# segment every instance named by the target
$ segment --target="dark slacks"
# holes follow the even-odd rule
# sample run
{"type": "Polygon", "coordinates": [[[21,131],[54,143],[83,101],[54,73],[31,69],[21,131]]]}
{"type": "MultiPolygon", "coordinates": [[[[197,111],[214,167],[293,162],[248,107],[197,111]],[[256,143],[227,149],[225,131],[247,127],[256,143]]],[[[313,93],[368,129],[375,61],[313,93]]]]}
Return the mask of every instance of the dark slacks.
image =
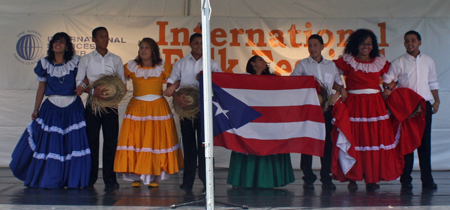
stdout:
{"type": "MultiPolygon", "coordinates": [[[[421,180],[423,184],[427,184],[434,183],[434,180],[431,173],[432,169],[431,168],[431,135],[432,113],[432,106],[430,102],[426,102],[426,124],[425,129],[421,143],[421,146],[417,150],[419,162],[421,173],[421,180]]],[[[404,171],[401,176],[400,180],[402,184],[407,184],[412,182],[411,173],[413,169],[414,157],[414,153],[411,153],[404,156],[405,164],[404,171]]]]}
{"type": "Polygon", "coordinates": [[[102,128],[103,138],[103,180],[106,185],[111,185],[117,183],[116,174],[114,171],[114,162],[118,139],[119,125],[118,110],[111,108],[107,108],[108,113],[102,112],[101,115],[93,113],[90,104],[86,105],[85,113],[86,127],[89,144],[91,152],[91,169],[89,181],[89,185],[94,185],[98,179],[99,163],[99,142],[100,128],[102,128]]]}
{"type": "MultiPolygon", "coordinates": [[[[324,113],[325,122],[326,130],[326,135],[324,152],[324,156],[320,158],[321,164],[321,168],[320,173],[321,177],[320,181],[323,183],[329,183],[332,181],[331,172],[331,163],[332,143],[331,139],[332,123],[331,124],[332,117],[331,113],[332,107],[324,113]]],[[[312,162],[313,158],[311,155],[301,154],[301,161],[300,166],[302,170],[304,175],[302,178],[305,182],[313,184],[318,177],[313,173],[312,168],[312,162]]]]}
{"type": "Polygon", "coordinates": [[[193,120],[187,120],[189,119],[180,120],[182,138],[184,153],[184,164],[183,185],[187,187],[192,187],[195,179],[195,175],[198,167],[198,176],[205,186],[206,182],[205,155],[205,149],[202,144],[202,134],[200,114],[193,120]]]}

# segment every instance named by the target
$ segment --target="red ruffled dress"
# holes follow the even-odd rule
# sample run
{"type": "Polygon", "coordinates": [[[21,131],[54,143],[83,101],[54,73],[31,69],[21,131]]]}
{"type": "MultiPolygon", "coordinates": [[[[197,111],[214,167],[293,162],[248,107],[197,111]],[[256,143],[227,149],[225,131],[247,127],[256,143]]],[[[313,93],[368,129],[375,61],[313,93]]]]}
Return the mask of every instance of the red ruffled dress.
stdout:
{"type": "Polygon", "coordinates": [[[397,179],[403,172],[401,161],[396,149],[398,143],[395,139],[390,119],[383,99],[382,98],[380,84],[380,77],[389,70],[390,63],[383,57],[377,57],[369,62],[361,62],[351,55],[346,54],[334,61],[341,73],[346,76],[346,81],[348,97],[345,103],[350,121],[350,127],[352,135],[350,143],[354,150],[354,158],[356,161],[351,169],[345,173],[333,173],[335,179],[342,181],[354,180],[355,181],[360,181],[364,179],[366,183],[376,183],[382,180],[387,181],[397,179]]]}

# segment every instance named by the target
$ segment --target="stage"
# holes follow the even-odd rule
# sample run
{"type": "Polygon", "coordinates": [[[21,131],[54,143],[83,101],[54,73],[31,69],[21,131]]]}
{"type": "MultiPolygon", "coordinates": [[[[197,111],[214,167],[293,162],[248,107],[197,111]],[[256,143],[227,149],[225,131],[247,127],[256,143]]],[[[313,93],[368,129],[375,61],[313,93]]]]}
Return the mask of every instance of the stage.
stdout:
{"type": "MultiPolygon", "coordinates": [[[[251,209],[382,209],[431,209],[435,210],[450,209],[450,171],[434,171],[433,175],[438,186],[438,190],[422,190],[418,171],[413,172],[413,190],[402,191],[398,181],[380,182],[381,188],[377,190],[366,190],[364,183],[358,181],[359,189],[354,191],[347,190],[347,183],[333,182],[337,185],[337,190],[322,190],[320,181],[315,181],[315,190],[303,190],[302,171],[295,170],[296,181],[288,186],[272,189],[236,189],[226,184],[228,169],[215,169],[215,201],[246,205],[251,209]]],[[[120,189],[112,192],[104,192],[104,186],[101,179],[97,182],[94,189],[64,189],[58,190],[36,189],[24,187],[22,182],[14,177],[9,168],[0,168],[0,210],[19,209],[111,209],[115,210],[130,209],[169,209],[172,204],[188,202],[202,199],[202,185],[199,179],[196,179],[193,191],[186,191],[179,189],[180,179],[179,175],[174,175],[168,180],[161,182],[159,188],[149,188],[145,186],[138,188],[132,188],[130,183],[119,179],[120,189]]],[[[179,207],[176,209],[204,209],[204,203],[190,206],[179,207]]],[[[215,203],[215,209],[238,209],[240,208],[215,203]]],[[[315,170],[316,175],[320,174],[315,170]]]]}

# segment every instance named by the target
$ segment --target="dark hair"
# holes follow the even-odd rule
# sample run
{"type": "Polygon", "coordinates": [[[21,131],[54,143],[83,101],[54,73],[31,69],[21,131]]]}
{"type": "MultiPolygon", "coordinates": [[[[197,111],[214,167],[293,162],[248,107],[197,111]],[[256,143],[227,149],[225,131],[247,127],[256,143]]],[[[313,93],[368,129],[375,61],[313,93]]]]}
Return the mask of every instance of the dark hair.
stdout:
{"type": "Polygon", "coordinates": [[[323,39],[320,35],[316,34],[311,35],[308,39],[309,42],[311,39],[315,39],[319,41],[321,45],[322,44],[323,45],[324,44],[323,39]]]}
{"type": "Polygon", "coordinates": [[[64,32],[59,32],[55,34],[54,34],[52,38],[49,43],[46,59],[51,62],[53,62],[55,59],[55,55],[53,51],[53,43],[58,40],[63,39],[66,41],[67,51],[64,52],[63,60],[67,61],[71,60],[73,56],[75,51],[73,47],[73,45],[69,36],[69,35],[64,32]]]}
{"type": "Polygon", "coordinates": [[[419,42],[420,40],[421,42],[421,36],[417,31],[411,30],[407,32],[406,32],[404,36],[404,40],[405,39],[407,35],[416,35],[416,36],[419,42]]]}
{"type": "Polygon", "coordinates": [[[93,28],[92,34],[92,38],[95,38],[98,32],[98,31],[103,30],[108,31],[105,27],[101,26],[99,27],[98,27],[94,29],[93,28]]]}
{"type": "MultiPolygon", "coordinates": [[[[152,54],[151,55],[151,59],[153,67],[162,63],[162,59],[161,59],[159,46],[157,44],[152,38],[146,37],[139,42],[139,48],[141,44],[142,43],[144,42],[149,44],[151,49],[152,54]]],[[[139,50],[138,52],[138,55],[134,61],[140,65],[143,66],[142,59],[139,54],[139,50]]]]}
{"type": "Polygon", "coordinates": [[[372,46],[373,48],[369,55],[370,59],[375,57],[380,56],[377,38],[373,32],[367,29],[359,29],[350,35],[346,41],[346,46],[344,50],[345,55],[346,54],[350,54],[356,57],[359,53],[359,46],[369,37],[371,37],[372,41],[372,46]]]}
{"type": "MultiPolygon", "coordinates": [[[[251,57],[248,61],[246,67],[246,72],[250,74],[255,75],[257,73],[255,69],[253,67],[251,63],[251,62],[255,62],[256,58],[260,57],[262,56],[255,55],[251,57]]],[[[271,74],[268,66],[261,74],[262,75],[272,75],[272,72],[271,74]]]]}
{"type": "Polygon", "coordinates": [[[198,33],[195,33],[190,36],[190,40],[189,43],[192,43],[195,38],[198,37],[202,37],[202,34],[198,33]]]}

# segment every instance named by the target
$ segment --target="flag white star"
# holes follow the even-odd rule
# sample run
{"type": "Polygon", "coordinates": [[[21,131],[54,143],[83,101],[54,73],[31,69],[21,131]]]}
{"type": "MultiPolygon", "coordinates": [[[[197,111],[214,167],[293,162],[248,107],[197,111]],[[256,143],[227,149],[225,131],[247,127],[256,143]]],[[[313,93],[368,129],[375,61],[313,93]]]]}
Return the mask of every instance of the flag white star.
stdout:
{"type": "Polygon", "coordinates": [[[220,114],[224,114],[229,120],[229,117],[225,114],[230,111],[229,110],[225,110],[223,109],[222,108],[218,102],[212,101],[212,102],[217,108],[217,112],[216,110],[215,116],[219,115],[220,114]]]}

